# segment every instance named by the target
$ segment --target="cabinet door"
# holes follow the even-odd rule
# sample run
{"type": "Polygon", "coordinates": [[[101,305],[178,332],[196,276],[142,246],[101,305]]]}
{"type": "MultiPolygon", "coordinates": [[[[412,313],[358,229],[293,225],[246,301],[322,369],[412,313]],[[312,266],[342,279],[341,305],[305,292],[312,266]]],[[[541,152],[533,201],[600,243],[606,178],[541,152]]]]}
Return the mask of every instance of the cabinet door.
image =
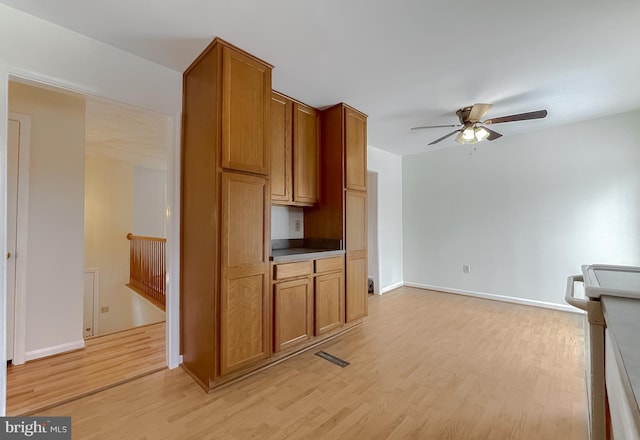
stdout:
{"type": "Polygon", "coordinates": [[[270,170],[268,141],[270,100],[271,92],[271,68],[256,59],[225,46],[222,53],[223,60],[222,89],[222,167],[232,169],[268,175],[270,170]]]}
{"type": "Polygon", "coordinates": [[[306,278],[283,282],[274,285],[274,351],[277,352],[298,344],[311,338],[313,330],[313,313],[312,290],[311,278],[306,278]]]}
{"type": "Polygon", "coordinates": [[[292,151],[291,147],[292,141],[292,101],[277,93],[273,92],[271,98],[271,156],[270,160],[271,166],[271,199],[275,201],[288,202],[292,201],[292,151]]]}
{"type": "Polygon", "coordinates": [[[366,191],[367,171],[367,161],[366,118],[364,115],[346,107],[345,112],[345,162],[346,188],[356,190],[366,191]]]}
{"type": "Polygon", "coordinates": [[[229,172],[223,172],[222,177],[222,189],[221,212],[222,219],[221,242],[221,255],[222,279],[220,303],[220,373],[223,375],[249,365],[270,355],[270,312],[268,256],[270,247],[268,231],[269,221],[267,182],[264,178],[229,172]]]}
{"type": "Polygon", "coordinates": [[[344,291],[344,271],[320,275],[315,278],[315,334],[318,335],[328,332],[343,325],[344,321],[344,306],[345,302],[344,291]]]}
{"type": "Polygon", "coordinates": [[[346,207],[345,211],[346,225],[345,229],[346,237],[346,323],[367,315],[368,292],[367,283],[367,208],[365,192],[347,190],[345,197],[346,207]]]}
{"type": "Polygon", "coordinates": [[[318,202],[319,150],[319,112],[313,108],[294,102],[293,133],[293,200],[297,202],[313,204],[318,202]]]}

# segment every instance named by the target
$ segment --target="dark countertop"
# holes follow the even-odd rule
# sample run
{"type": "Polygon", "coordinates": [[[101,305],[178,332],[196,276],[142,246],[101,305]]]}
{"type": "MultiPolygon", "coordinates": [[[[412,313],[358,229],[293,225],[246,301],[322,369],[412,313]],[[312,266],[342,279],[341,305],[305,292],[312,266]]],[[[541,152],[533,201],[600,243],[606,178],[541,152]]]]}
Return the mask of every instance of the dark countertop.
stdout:
{"type": "Polygon", "coordinates": [[[276,249],[272,250],[272,255],[270,260],[276,262],[288,262],[309,259],[313,259],[320,258],[343,255],[345,254],[345,250],[327,249],[321,249],[301,247],[297,248],[292,248],[276,249]]]}

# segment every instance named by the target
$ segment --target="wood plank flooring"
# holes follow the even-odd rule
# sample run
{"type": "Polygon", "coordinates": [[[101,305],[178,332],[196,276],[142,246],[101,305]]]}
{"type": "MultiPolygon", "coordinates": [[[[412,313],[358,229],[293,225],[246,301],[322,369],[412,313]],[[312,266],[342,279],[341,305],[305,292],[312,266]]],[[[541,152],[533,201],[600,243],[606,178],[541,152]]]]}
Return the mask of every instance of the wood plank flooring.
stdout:
{"type": "Polygon", "coordinates": [[[587,438],[587,407],[584,374],[582,317],[574,314],[410,288],[402,288],[386,295],[370,297],[369,314],[364,325],[318,348],[352,363],[344,369],[316,356],[313,350],[207,395],[181,369],[165,370],[48,410],[43,415],[72,417],[73,438],[90,439],[351,439],[543,439],[583,440],[587,438]]]}
{"type": "Polygon", "coordinates": [[[87,340],[84,349],[36,360],[20,365],[9,366],[7,370],[7,415],[27,415],[104,389],[166,368],[165,343],[165,323],[161,322],[87,340]]]}

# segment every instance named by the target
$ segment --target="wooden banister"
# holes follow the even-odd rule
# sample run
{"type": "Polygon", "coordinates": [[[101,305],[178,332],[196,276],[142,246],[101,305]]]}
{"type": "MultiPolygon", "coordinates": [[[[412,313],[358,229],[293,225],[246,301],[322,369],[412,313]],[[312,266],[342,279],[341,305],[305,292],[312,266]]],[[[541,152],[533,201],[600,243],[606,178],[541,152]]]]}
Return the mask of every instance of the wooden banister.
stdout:
{"type": "Polygon", "coordinates": [[[130,243],[130,278],[127,286],[149,300],[164,311],[166,307],[165,288],[166,271],[165,266],[165,249],[166,239],[155,237],[137,236],[130,233],[126,236],[130,243]]]}

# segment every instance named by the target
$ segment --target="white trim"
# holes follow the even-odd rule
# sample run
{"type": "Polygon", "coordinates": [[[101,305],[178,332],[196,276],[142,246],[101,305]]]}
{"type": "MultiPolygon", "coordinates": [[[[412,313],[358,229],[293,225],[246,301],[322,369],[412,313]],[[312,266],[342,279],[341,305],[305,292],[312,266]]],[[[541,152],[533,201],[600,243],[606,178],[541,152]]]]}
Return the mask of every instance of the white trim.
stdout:
{"type": "Polygon", "coordinates": [[[405,285],[403,282],[399,282],[388,286],[387,286],[381,289],[379,293],[381,295],[388,292],[404,286],[405,285]]]}
{"type": "Polygon", "coordinates": [[[20,365],[25,362],[27,280],[28,242],[28,219],[29,181],[31,136],[31,115],[9,112],[8,119],[18,121],[20,125],[20,134],[18,168],[18,187],[16,235],[16,273],[14,307],[14,328],[13,335],[14,343],[13,364],[20,365]]]}
{"type": "Polygon", "coordinates": [[[26,361],[29,361],[41,358],[63,353],[84,348],[85,344],[84,339],[79,341],[71,342],[41,349],[34,350],[26,352],[25,355],[26,361]]]}
{"type": "MultiPolygon", "coordinates": [[[[6,323],[6,304],[7,300],[6,289],[6,270],[7,268],[5,255],[6,250],[6,197],[7,193],[6,182],[7,161],[8,97],[8,74],[2,61],[0,61],[0,79],[2,83],[0,87],[0,126],[0,177],[0,219],[0,251],[3,258],[0,258],[0,322],[6,323]]],[[[6,410],[6,324],[0,325],[0,350],[0,416],[5,416],[6,410]]]]}
{"type": "Polygon", "coordinates": [[[183,362],[180,353],[180,268],[180,195],[181,155],[181,112],[172,117],[173,126],[171,127],[173,136],[173,146],[167,158],[167,226],[166,272],[167,276],[166,283],[166,352],[168,368],[176,368],[183,362]]]}
{"type": "Polygon", "coordinates": [[[562,311],[580,314],[584,314],[584,312],[572,306],[535,300],[514,297],[478,292],[449,288],[438,286],[424,285],[424,284],[409,282],[404,282],[404,286],[449,293],[475,297],[485,299],[524,305],[562,311]]]}

